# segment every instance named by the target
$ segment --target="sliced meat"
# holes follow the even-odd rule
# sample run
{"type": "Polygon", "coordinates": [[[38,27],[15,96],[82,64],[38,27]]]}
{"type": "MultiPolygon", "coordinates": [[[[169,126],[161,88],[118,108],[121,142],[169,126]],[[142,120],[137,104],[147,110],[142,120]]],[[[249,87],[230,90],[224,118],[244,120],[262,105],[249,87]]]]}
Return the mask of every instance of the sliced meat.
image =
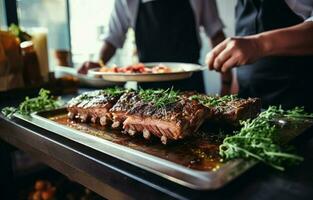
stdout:
{"type": "Polygon", "coordinates": [[[218,103],[218,99],[223,97],[214,97],[217,101],[216,105],[213,106],[207,105],[210,111],[207,118],[208,121],[231,126],[235,127],[240,125],[240,121],[245,120],[250,118],[254,118],[260,113],[261,109],[261,102],[259,98],[252,98],[244,99],[235,97],[230,100],[224,100],[218,103]]]}
{"type": "Polygon", "coordinates": [[[139,101],[140,101],[140,97],[139,97],[137,92],[133,91],[131,91],[123,94],[116,103],[110,110],[110,115],[111,113],[113,123],[112,124],[112,128],[118,128],[123,126],[123,123],[126,118],[126,114],[133,106],[133,105],[139,101]]]}
{"type": "Polygon", "coordinates": [[[256,117],[260,112],[261,108],[261,103],[260,99],[256,98],[250,98],[246,99],[237,99],[233,101],[228,102],[224,107],[222,107],[223,112],[214,112],[217,113],[213,118],[217,120],[225,121],[226,123],[231,124],[235,126],[238,126],[240,121],[248,119],[252,119],[256,117]]]}
{"type": "MultiPolygon", "coordinates": [[[[83,122],[99,123],[104,126],[109,124],[114,128],[123,128],[122,132],[132,136],[141,135],[146,139],[153,137],[159,138],[163,144],[173,140],[178,140],[195,133],[206,119],[211,122],[215,122],[237,126],[240,120],[256,117],[260,111],[261,105],[260,99],[255,98],[241,99],[233,96],[227,97],[208,96],[191,92],[175,93],[175,99],[169,103],[155,104],[153,100],[155,96],[149,96],[156,91],[150,90],[144,95],[148,95],[146,99],[140,92],[134,91],[124,91],[116,93],[105,90],[99,90],[97,91],[85,93],[71,100],[68,104],[68,116],[72,119],[77,119],[83,122]]],[[[168,90],[168,94],[172,95],[174,91],[168,90]]],[[[157,90],[157,95],[163,92],[161,90],[157,90]]],[[[169,98],[166,95],[161,97],[169,98]]]]}
{"type": "Polygon", "coordinates": [[[111,114],[108,112],[110,108],[114,107],[113,106],[119,98],[119,96],[113,96],[109,95],[104,91],[106,90],[97,90],[99,91],[88,92],[84,93],[73,99],[68,103],[68,114],[69,118],[74,119],[78,119],[82,122],[86,122],[99,123],[102,125],[104,125],[108,124],[111,120],[111,114]]]}
{"type": "Polygon", "coordinates": [[[162,143],[166,144],[170,140],[176,140],[181,139],[191,134],[195,133],[203,122],[208,112],[208,108],[200,104],[199,102],[186,99],[182,99],[177,102],[173,103],[162,108],[157,107],[154,105],[149,103],[145,103],[141,101],[137,102],[126,114],[126,118],[123,124],[123,129],[131,135],[141,133],[145,138],[149,139],[153,135],[161,139],[162,143]]]}

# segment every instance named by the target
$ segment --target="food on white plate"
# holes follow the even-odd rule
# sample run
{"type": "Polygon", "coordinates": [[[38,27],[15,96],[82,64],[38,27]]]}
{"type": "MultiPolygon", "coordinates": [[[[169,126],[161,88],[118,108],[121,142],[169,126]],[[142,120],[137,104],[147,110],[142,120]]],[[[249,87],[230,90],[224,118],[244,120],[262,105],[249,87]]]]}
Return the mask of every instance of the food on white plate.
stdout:
{"type": "Polygon", "coordinates": [[[140,73],[144,74],[149,73],[168,73],[172,72],[171,68],[162,64],[157,65],[153,67],[148,67],[146,66],[142,63],[137,63],[139,64],[135,64],[124,67],[118,67],[117,65],[111,66],[113,67],[102,66],[99,71],[101,72],[116,73],[140,73]]]}

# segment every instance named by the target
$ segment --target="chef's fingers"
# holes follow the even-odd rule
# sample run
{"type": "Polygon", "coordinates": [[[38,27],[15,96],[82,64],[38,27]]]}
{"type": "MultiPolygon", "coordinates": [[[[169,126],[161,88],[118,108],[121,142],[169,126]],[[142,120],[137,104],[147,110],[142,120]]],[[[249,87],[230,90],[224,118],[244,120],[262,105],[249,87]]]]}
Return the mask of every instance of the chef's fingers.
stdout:
{"type": "Polygon", "coordinates": [[[99,63],[91,62],[88,61],[88,62],[83,63],[83,64],[79,70],[78,69],[78,73],[83,74],[87,74],[89,69],[98,68],[100,67],[99,63]]]}
{"type": "Polygon", "coordinates": [[[211,53],[208,53],[206,57],[206,61],[205,61],[207,65],[209,68],[209,70],[213,70],[214,69],[213,65],[215,57],[215,54],[213,52],[209,52],[211,53]]]}
{"type": "Polygon", "coordinates": [[[87,70],[86,63],[85,63],[79,68],[78,73],[82,74],[86,74],[87,72],[87,70]]]}
{"type": "Polygon", "coordinates": [[[214,52],[215,55],[219,55],[226,47],[228,42],[229,42],[230,39],[228,38],[226,39],[215,47],[214,48],[211,52],[214,52]]]}
{"type": "Polygon", "coordinates": [[[228,61],[227,60],[231,57],[231,51],[226,48],[226,49],[219,54],[215,60],[213,65],[215,70],[218,71],[220,71],[224,63],[228,61]]]}
{"type": "Polygon", "coordinates": [[[225,39],[225,40],[216,46],[207,56],[207,57],[206,61],[210,70],[212,70],[214,67],[214,65],[213,65],[216,58],[226,47],[229,40],[230,39],[225,39]]]}
{"type": "Polygon", "coordinates": [[[221,68],[221,71],[224,73],[228,71],[232,68],[236,66],[237,64],[237,59],[233,56],[232,56],[225,62],[224,62],[221,68]]]}

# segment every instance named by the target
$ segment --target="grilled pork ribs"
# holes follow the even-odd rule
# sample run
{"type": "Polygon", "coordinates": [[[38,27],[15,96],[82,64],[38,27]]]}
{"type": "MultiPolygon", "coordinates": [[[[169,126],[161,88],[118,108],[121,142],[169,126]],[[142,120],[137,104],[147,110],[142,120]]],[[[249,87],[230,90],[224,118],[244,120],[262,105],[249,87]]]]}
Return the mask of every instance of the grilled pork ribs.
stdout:
{"type": "Polygon", "coordinates": [[[145,90],[135,91],[116,88],[107,89],[84,93],[74,98],[68,102],[68,118],[75,119],[81,122],[92,123],[98,123],[104,126],[109,126],[122,129],[124,133],[131,135],[142,134],[145,139],[149,139],[153,136],[159,137],[164,145],[169,141],[181,139],[196,132],[199,128],[206,120],[213,121],[222,121],[228,124],[234,125],[238,125],[240,119],[241,120],[255,117],[260,112],[261,104],[259,99],[255,98],[241,99],[234,96],[221,97],[215,96],[210,96],[189,92],[180,93],[171,89],[165,90],[145,90]]]}

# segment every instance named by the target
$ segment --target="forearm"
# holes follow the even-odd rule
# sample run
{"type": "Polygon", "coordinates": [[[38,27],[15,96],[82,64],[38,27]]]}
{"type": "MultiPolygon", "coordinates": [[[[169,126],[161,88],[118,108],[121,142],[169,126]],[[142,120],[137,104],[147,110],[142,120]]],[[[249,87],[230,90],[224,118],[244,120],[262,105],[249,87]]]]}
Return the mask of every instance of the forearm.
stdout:
{"type": "Polygon", "coordinates": [[[279,56],[288,55],[292,56],[303,55],[313,55],[313,22],[305,22],[291,27],[270,31],[265,32],[250,37],[254,37],[257,41],[260,47],[262,57],[263,56],[279,56]]]}
{"type": "MultiPolygon", "coordinates": [[[[233,79],[233,75],[231,70],[228,71],[223,73],[221,73],[221,80],[222,90],[221,95],[224,95],[230,93],[228,92],[223,92],[223,88],[225,91],[227,87],[227,91],[230,90],[232,83],[233,79]]],[[[212,36],[211,41],[212,47],[214,47],[218,45],[218,44],[225,40],[225,35],[222,31],[218,33],[213,37],[212,36]]]]}
{"type": "Polygon", "coordinates": [[[220,31],[211,38],[211,43],[213,48],[223,41],[225,40],[225,35],[223,31],[220,31]]]}
{"type": "Polygon", "coordinates": [[[116,51],[116,48],[110,43],[106,41],[105,41],[100,51],[100,55],[99,57],[101,62],[104,64],[106,63],[112,58],[116,51]]]}

